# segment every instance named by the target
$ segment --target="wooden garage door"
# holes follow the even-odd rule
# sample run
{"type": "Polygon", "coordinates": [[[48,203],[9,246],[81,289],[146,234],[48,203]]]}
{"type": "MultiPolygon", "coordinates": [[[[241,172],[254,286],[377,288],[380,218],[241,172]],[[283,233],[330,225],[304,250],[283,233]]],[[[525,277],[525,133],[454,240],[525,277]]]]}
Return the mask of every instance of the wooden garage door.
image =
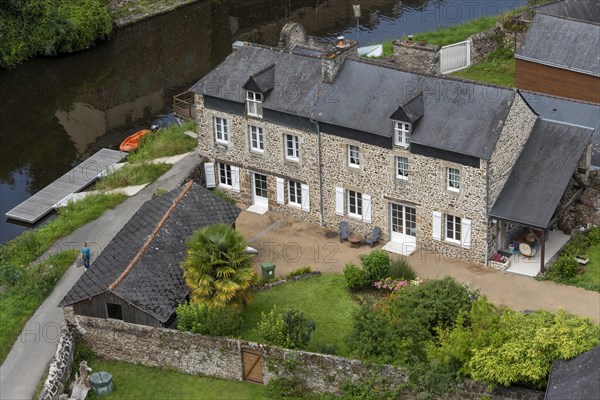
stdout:
{"type": "Polygon", "coordinates": [[[244,348],[242,348],[243,377],[245,381],[263,384],[262,357],[262,353],[256,350],[244,348]]]}

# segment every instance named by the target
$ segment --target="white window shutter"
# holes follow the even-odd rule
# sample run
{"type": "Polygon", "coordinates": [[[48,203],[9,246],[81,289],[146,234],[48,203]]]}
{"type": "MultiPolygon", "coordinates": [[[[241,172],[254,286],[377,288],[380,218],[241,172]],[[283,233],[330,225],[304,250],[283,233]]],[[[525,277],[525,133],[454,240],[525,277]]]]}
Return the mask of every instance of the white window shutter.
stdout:
{"type": "Polygon", "coordinates": [[[466,248],[470,248],[471,246],[471,221],[472,220],[463,218],[462,220],[461,218],[461,245],[466,248]]]}
{"type": "Polygon", "coordinates": [[[216,186],[215,171],[215,164],[213,163],[204,163],[204,165],[206,185],[207,188],[212,188],[216,186]]]}
{"type": "Polygon", "coordinates": [[[362,207],[363,221],[369,223],[371,223],[371,197],[372,196],[363,194],[362,197],[362,207]]]}
{"type": "Polygon", "coordinates": [[[336,214],[339,215],[344,215],[344,189],[339,187],[336,187],[336,195],[335,199],[336,203],[336,214]]]}
{"type": "Polygon", "coordinates": [[[432,236],[434,240],[441,240],[442,220],[442,216],[441,212],[435,211],[433,211],[433,223],[432,236]]]}
{"type": "Polygon", "coordinates": [[[302,184],[301,185],[301,206],[303,211],[310,211],[310,204],[309,189],[308,185],[302,184]]]}
{"type": "Polygon", "coordinates": [[[277,203],[280,204],[284,204],[285,202],[285,194],[284,179],[279,177],[276,177],[276,189],[277,203]]]}
{"type": "Polygon", "coordinates": [[[240,192],[240,174],[239,167],[235,166],[231,166],[232,189],[235,192],[240,192]]]}

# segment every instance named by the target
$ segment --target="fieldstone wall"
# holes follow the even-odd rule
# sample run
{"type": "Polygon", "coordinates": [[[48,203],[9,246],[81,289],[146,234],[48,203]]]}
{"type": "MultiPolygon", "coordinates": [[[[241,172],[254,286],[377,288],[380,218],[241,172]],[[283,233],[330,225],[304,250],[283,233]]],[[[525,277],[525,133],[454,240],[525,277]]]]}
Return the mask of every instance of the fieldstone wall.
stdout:
{"type": "MultiPolygon", "coordinates": [[[[329,355],[297,351],[240,340],[206,336],[162,328],[155,328],[113,320],[92,318],[76,315],[68,315],[69,322],[77,332],[79,338],[97,354],[103,358],[162,368],[173,368],[185,373],[211,376],[230,380],[243,381],[242,348],[257,350],[262,353],[263,380],[265,384],[275,377],[295,378],[301,385],[316,392],[339,393],[339,386],[345,379],[358,380],[371,372],[372,368],[364,365],[361,361],[329,355]]],[[[407,375],[399,369],[389,366],[383,366],[378,373],[388,378],[393,385],[398,385],[407,381],[407,375]]]]}
{"type": "Polygon", "coordinates": [[[405,42],[401,40],[395,40],[393,43],[394,62],[403,69],[410,71],[432,75],[439,75],[439,51],[440,47],[432,44],[420,44],[417,42],[405,42]]]}
{"type": "Polygon", "coordinates": [[[61,333],[57,347],[56,353],[49,366],[48,376],[46,380],[39,396],[39,400],[56,400],[65,391],[65,386],[68,382],[70,378],[71,365],[73,361],[73,357],[75,348],[75,339],[71,330],[65,320],[61,325],[61,333]]]}
{"type": "MultiPolygon", "coordinates": [[[[490,185],[490,192],[489,201],[490,207],[494,204],[506,182],[510,174],[530,135],[532,129],[538,117],[529,107],[519,94],[517,93],[502,130],[489,163],[490,185]]],[[[526,170],[527,166],[516,166],[522,169],[522,173],[517,174],[518,179],[526,179],[531,170],[526,170]]]]}
{"type": "Polygon", "coordinates": [[[382,227],[384,240],[388,240],[390,236],[389,203],[399,203],[416,209],[416,236],[417,244],[420,249],[436,252],[438,256],[480,263],[485,263],[485,245],[487,220],[485,202],[486,187],[485,174],[485,165],[482,161],[482,168],[474,168],[420,155],[412,154],[406,149],[398,147],[392,150],[347,139],[322,132],[323,170],[323,182],[324,220],[329,227],[336,227],[342,220],[346,220],[354,231],[363,234],[370,232],[376,225],[382,227]],[[443,240],[439,241],[432,238],[433,228],[433,210],[471,220],[471,247],[467,248],[443,240]],[[352,190],[371,196],[371,206],[372,222],[368,223],[348,215],[346,198],[344,215],[337,215],[335,205],[336,187],[352,190]],[[446,190],[446,167],[458,168],[461,172],[461,188],[459,193],[446,190]],[[395,177],[395,156],[407,157],[409,161],[408,180],[400,180],[395,177]],[[360,169],[347,166],[347,148],[349,144],[358,146],[361,159],[360,169]]]}
{"type": "Polygon", "coordinates": [[[200,156],[204,156],[212,162],[221,161],[240,168],[240,192],[235,192],[227,187],[220,187],[237,200],[247,204],[252,204],[252,189],[251,172],[265,173],[267,180],[269,209],[281,214],[316,224],[320,222],[319,206],[318,146],[316,133],[283,127],[257,118],[235,115],[205,108],[202,96],[196,95],[196,106],[198,141],[198,149],[200,156]],[[287,183],[288,179],[309,185],[310,211],[304,211],[294,205],[288,204],[288,196],[287,183]],[[250,150],[248,126],[250,124],[262,127],[265,140],[265,150],[262,154],[250,150]],[[227,119],[229,126],[229,145],[216,143],[212,120],[214,116],[227,119]],[[286,160],[284,150],[284,133],[299,136],[300,156],[298,161],[286,160]],[[276,182],[277,175],[285,179],[285,204],[277,203],[276,182]]]}

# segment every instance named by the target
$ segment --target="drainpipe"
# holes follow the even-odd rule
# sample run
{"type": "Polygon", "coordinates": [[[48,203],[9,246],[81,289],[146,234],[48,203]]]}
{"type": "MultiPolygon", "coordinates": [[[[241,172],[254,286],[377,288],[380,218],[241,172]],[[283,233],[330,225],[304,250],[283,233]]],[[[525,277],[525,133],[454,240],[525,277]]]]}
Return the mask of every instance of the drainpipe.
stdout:
{"type": "Polygon", "coordinates": [[[324,223],[323,200],[323,173],[322,154],[321,137],[320,126],[318,120],[314,120],[310,120],[315,124],[317,133],[318,141],[318,159],[319,169],[318,167],[319,173],[319,202],[320,222],[320,226],[324,228],[324,223]]]}
{"type": "Polygon", "coordinates": [[[486,232],[485,255],[485,266],[488,267],[489,251],[489,233],[490,229],[489,216],[489,168],[490,162],[488,159],[486,162],[486,220],[487,218],[486,225],[486,232]]]}

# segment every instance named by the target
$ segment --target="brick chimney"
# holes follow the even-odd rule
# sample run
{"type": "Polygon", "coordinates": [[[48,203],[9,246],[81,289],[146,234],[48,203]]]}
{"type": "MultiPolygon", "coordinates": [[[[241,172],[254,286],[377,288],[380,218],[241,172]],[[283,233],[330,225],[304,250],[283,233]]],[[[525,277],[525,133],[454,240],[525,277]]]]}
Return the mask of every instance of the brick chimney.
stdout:
{"type": "Polygon", "coordinates": [[[321,55],[321,61],[322,79],[324,83],[331,84],[334,82],[337,75],[342,66],[345,59],[349,54],[357,54],[356,47],[357,49],[357,41],[349,40],[341,36],[336,39],[335,47],[321,55]]]}

